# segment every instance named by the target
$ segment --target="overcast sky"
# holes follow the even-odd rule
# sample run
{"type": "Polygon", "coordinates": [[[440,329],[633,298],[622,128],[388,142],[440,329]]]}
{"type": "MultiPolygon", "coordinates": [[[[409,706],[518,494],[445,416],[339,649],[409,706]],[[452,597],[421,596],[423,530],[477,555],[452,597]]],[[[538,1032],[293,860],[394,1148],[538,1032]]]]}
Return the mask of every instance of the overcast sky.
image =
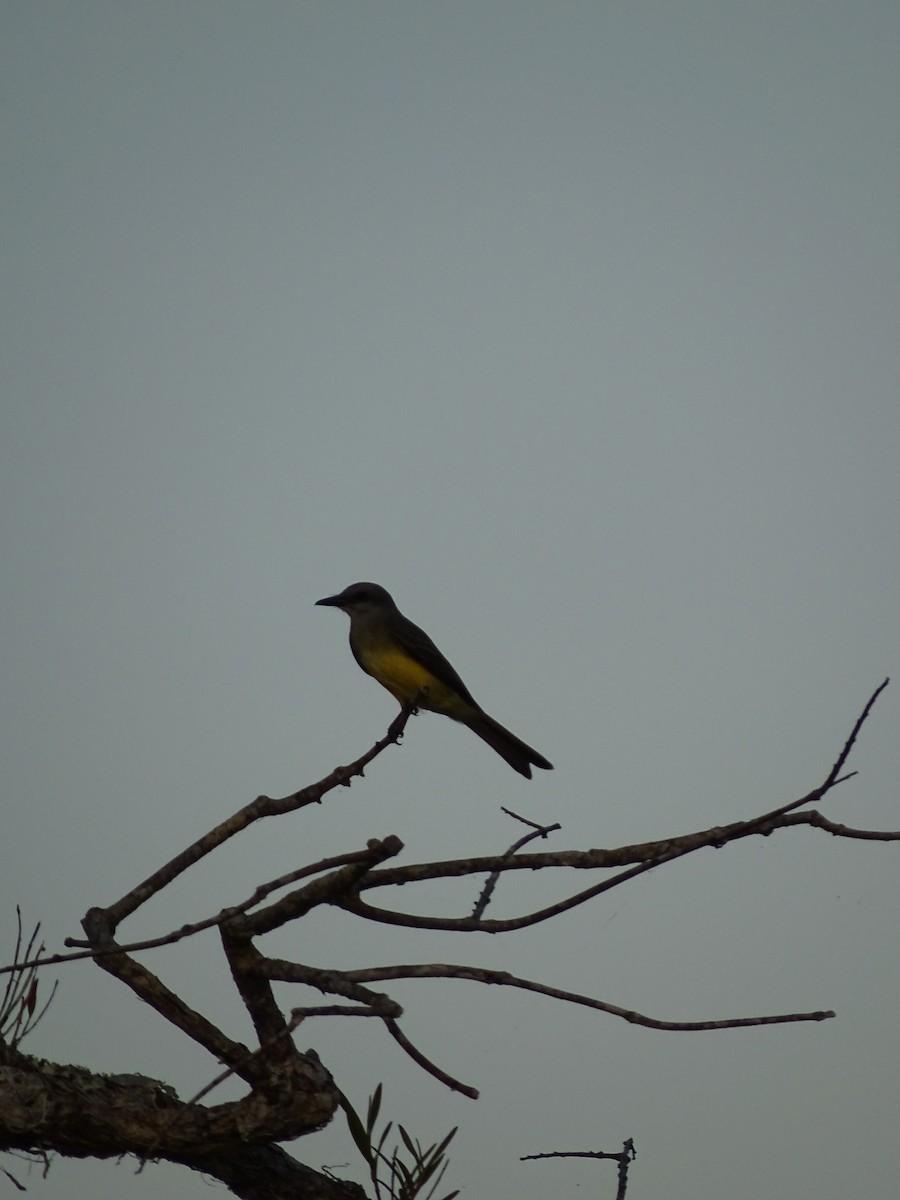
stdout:
{"type": "MultiPolygon", "coordinates": [[[[0,871],[0,938],[11,953],[16,902],[57,950],[90,905],[108,903],[257,793],[286,794],[360,754],[385,730],[396,705],[350,658],[345,616],[313,603],[358,579],[376,579],[431,634],[487,709],[556,764],[528,784],[464,728],[427,714],[346,793],[248,832],[182,878],[121,931],[131,939],[204,917],[289,869],[394,832],[407,844],[402,862],[500,852],[519,835],[499,805],[563,826],[551,849],[618,846],[745,818],[806,793],[823,779],[870,692],[900,665],[900,158],[900,9],[895,2],[643,0],[586,3],[3,0],[0,63],[2,218],[0,493],[4,830],[0,871]]],[[[704,1034],[653,1033],[550,1001],[461,983],[390,985],[422,1050],[483,1093],[477,1103],[444,1092],[369,1021],[310,1022],[301,1033],[359,1104],[384,1079],[386,1113],[426,1141],[460,1124],[447,1182],[469,1197],[613,1196],[609,1165],[517,1162],[524,1153],[637,1145],[634,1200],[893,1197],[899,1176],[900,848],[795,830],[690,858],[542,928],[495,939],[386,931],[326,913],[277,938],[278,951],[324,967],[415,961],[482,962],[667,1019],[696,1020],[834,1007],[835,1022],[704,1034]]],[[[215,1064],[94,966],[60,968],[57,1001],[26,1049],[47,1057],[166,1079],[188,1097],[215,1075],[215,1064]]],[[[900,829],[897,685],[884,694],[826,814],[855,827],[900,829]]],[[[57,1161],[46,1182],[10,1164],[43,1200],[210,1195],[208,1183],[171,1168],[57,1161]]],[[[147,962],[233,1037],[251,1036],[211,934],[147,962]]],[[[303,1161],[355,1176],[354,1149],[341,1122],[289,1148],[303,1161]]],[[[496,915],[513,915],[585,881],[522,879],[499,893],[496,915]]],[[[471,908],[475,885],[419,901],[454,916],[471,908]]]]}

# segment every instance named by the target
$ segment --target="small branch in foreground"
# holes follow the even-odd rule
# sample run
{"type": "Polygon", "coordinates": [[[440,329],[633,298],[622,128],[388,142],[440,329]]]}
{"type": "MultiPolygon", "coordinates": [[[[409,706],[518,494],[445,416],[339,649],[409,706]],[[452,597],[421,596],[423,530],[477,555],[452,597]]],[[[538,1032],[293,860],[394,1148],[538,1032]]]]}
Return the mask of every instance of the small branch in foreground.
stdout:
{"type": "Polygon", "coordinates": [[[504,866],[524,845],[539,837],[546,839],[549,833],[562,829],[559,823],[547,826],[540,826],[506,808],[502,808],[503,812],[515,819],[531,827],[531,831],[510,846],[501,859],[497,867],[488,877],[480,895],[473,908],[472,919],[480,920],[491,899],[504,866]]]}
{"type": "Polygon", "coordinates": [[[606,1159],[615,1161],[619,1164],[618,1173],[618,1187],[616,1200],[624,1200],[627,1187],[628,1170],[631,1162],[636,1159],[636,1152],[633,1138],[628,1138],[623,1144],[623,1149],[619,1152],[582,1151],[572,1152],[565,1152],[555,1151],[522,1156],[519,1161],[526,1161],[553,1158],[581,1158],[606,1159]]]}

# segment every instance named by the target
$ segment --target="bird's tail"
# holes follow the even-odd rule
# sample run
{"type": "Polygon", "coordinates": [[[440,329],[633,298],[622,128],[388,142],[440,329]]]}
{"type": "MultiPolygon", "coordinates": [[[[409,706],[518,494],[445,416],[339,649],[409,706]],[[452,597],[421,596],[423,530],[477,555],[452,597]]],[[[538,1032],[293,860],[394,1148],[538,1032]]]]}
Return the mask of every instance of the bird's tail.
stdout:
{"type": "Polygon", "coordinates": [[[471,718],[464,722],[509,764],[515,770],[527,778],[531,778],[531,765],[543,769],[552,769],[552,764],[536,751],[514,735],[485,712],[480,711],[471,718]]]}

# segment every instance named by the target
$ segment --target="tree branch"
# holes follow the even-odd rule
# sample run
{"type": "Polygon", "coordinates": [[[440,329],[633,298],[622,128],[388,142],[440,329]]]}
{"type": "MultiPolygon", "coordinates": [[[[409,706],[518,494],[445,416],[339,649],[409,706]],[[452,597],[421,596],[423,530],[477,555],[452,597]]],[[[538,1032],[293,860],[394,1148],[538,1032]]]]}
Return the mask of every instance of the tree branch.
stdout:
{"type": "Polygon", "coordinates": [[[653,1029],[672,1031],[705,1031],[797,1022],[817,1022],[835,1017],[833,1010],[687,1022],[662,1020],[597,999],[512,975],[508,972],[459,964],[439,964],[409,964],[353,970],[345,973],[348,978],[358,982],[367,982],[394,979],[452,978],[521,989],[597,1010],[616,1016],[630,1023],[653,1029]]]}
{"type": "Polygon", "coordinates": [[[363,775],[364,768],[387,747],[398,742],[413,711],[404,707],[389,727],[385,737],[376,742],[366,753],[350,764],[336,768],[321,780],[285,797],[277,799],[261,795],[203,836],[105,910],[113,933],[120,922],[191,866],[257,820],[290,812],[314,803],[320,803],[324,795],[338,786],[350,786],[354,777],[363,775]]]}

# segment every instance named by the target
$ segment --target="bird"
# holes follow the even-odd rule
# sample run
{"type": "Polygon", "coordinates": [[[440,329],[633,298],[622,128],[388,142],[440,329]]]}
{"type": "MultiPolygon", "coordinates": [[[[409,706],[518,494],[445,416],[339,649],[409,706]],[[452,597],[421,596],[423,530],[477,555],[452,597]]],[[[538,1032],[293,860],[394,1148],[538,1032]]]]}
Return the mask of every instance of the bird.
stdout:
{"type": "Polygon", "coordinates": [[[445,715],[467,726],[493,749],[517,772],[530,779],[532,766],[546,770],[553,769],[550,762],[484,711],[471,694],[456,671],[425,632],[402,614],[388,591],[376,583],[360,582],[349,586],[339,593],[316,601],[317,605],[334,607],[344,611],[350,619],[349,641],[352,653],[360,667],[389,691],[403,708],[413,706],[445,715]]]}

